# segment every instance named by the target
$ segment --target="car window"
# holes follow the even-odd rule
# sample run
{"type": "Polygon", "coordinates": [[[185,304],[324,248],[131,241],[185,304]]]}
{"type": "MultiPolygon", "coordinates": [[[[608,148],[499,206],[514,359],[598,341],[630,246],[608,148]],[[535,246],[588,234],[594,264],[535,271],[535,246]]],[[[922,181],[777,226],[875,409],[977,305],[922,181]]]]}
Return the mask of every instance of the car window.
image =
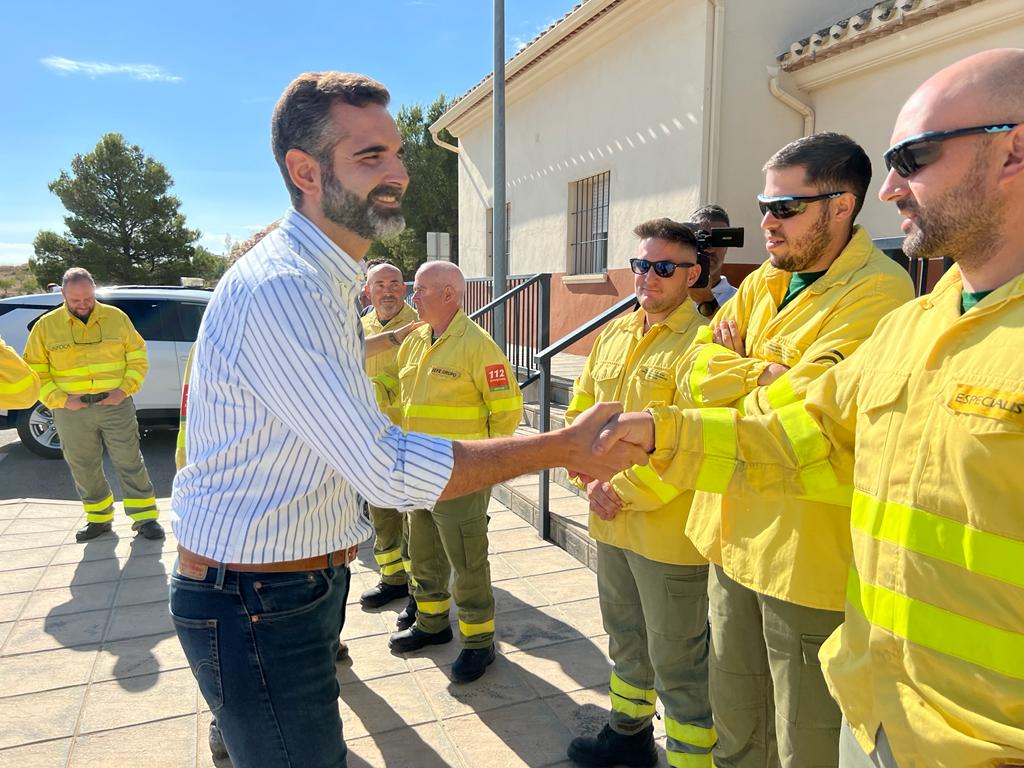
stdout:
{"type": "Polygon", "coordinates": [[[182,335],[178,316],[174,302],[156,299],[125,299],[115,298],[104,302],[116,307],[125,312],[138,332],[146,341],[171,341],[180,340],[182,335]]]}
{"type": "Polygon", "coordinates": [[[202,303],[181,302],[177,304],[182,336],[178,341],[194,342],[197,338],[200,325],[202,318],[208,304],[202,303]]]}

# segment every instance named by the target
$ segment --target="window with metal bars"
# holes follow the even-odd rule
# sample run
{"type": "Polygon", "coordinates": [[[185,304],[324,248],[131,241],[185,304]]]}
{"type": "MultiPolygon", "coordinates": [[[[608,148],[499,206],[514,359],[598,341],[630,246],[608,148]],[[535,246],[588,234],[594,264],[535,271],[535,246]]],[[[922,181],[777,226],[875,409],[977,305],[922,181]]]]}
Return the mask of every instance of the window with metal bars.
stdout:
{"type": "MultiPolygon", "coordinates": [[[[493,208],[488,208],[486,212],[486,275],[493,275],[493,208]]],[[[511,271],[511,263],[510,259],[511,251],[511,242],[510,238],[511,222],[511,202],[507,202],[506,206],[505,229],[505,253],[506,275],[511,271]]]]}
{"type": "Polygon", "coordinates": [[[568,249],[567,274],[591,274],[602,273],[607,270],[607,257],[610,185],[610,170],[596,175],[570,183],[568,207],[568,249]]]}

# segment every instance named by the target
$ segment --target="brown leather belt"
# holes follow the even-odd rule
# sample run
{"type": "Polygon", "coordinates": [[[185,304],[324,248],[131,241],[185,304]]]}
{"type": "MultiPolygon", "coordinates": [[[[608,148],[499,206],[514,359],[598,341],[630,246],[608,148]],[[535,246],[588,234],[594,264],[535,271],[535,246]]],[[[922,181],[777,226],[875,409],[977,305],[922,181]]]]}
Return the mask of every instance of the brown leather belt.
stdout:
{"type": "MultiPolygon", "coordinates": [[[[277,572],[292,572],[322,570],[331,567],[346,566],[355,560],[357,553],[357,545],[330,554],[295,560],[269,563],[229,563],[224,565],[227,571],[268,573],[277,572]]],[[[179,545],[177,549],[178,553],[178,573],[189,578],[200,580],[205,578],[209,568],[217,569],[221,563],[192,552],[179,545]]]]}

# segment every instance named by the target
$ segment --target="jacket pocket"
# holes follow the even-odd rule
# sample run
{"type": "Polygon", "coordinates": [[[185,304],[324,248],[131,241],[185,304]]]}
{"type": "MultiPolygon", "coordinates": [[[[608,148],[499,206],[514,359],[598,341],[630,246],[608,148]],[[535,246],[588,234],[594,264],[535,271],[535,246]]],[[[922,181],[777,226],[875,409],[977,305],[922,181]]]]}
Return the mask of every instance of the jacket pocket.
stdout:
{"type": "Polygon", "coordinates": [[[891,466],[895,450],[896,436],[907,407],[907,385],[910,377],[909,373],[890,371],[866,370],[863,376],[861,388],[858,398],[856,457],[854,476],[854,486],[867,494],[876,494],[887,467],[891,466]]]}
{"type": "Polygon", "coordinates": [[[595,395],[598,402],[620,399],[619,382],[622,374],[623,364],[616,362],[602,362],[595,365],[591,371],[591,375],[594,382],[595,395]]]}

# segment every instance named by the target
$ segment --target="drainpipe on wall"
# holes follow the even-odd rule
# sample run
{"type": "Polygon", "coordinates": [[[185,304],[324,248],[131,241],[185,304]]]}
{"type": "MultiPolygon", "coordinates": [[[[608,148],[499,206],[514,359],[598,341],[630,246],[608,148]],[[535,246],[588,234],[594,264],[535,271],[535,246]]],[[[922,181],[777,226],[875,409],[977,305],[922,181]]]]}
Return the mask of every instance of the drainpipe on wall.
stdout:
{"type": "Polygon", "coordinates": [[[769,89],[772,95],[781,102],[795,111],[803,117],[803,135],[808,136],[815,132],[815,113],[812,107],[781,87],[780,80],[780,68],[776,66],[768,66],[767,70],[770,77],[769,84],[769,89]]]}
{"type": "Polygon", "coordinates": [[[459,147],[443,141],[431,130],[430,134],[433,141],[436,145],[456,154],[460,153],[459,147]]]}
{"type": "Polygon", "coordinates": [[[724,26],[725,0],[707,0],[710,8],[708,38],[712,46],[710,67],[706,70],[707,74],[705,106],[707,119],[703,147],[702,168],[699,205],[717,200],[718,161],[720,138],[722,74],[724,54],[724,26]]]}

